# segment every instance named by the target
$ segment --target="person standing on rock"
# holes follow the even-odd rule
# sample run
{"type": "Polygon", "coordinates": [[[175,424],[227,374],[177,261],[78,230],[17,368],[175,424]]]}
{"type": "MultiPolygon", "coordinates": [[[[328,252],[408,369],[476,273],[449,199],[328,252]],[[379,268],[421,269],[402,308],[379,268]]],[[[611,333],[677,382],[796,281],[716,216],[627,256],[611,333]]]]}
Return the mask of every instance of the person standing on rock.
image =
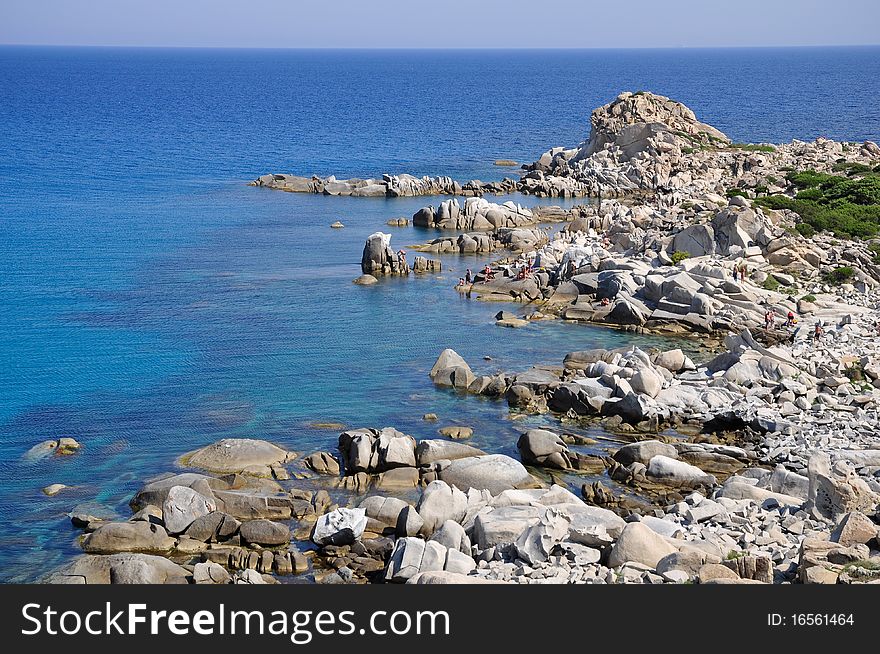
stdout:
{"type": "Polygon", "coordinates": [[[815,324],[813,336],[814,343],[818,344],[823,334],[822,322],[819,321],[815,324]]]}
{"type": "Polygon", "coordinates": [[[468,285],[472,283],[472,272],[470,268],[466,269],[465,281],[468,285]]]}
{"type": "Polygon", "coordinates": [[[769,309],[765,314],[765,330],[770,330],[774,323],[774,314],[772,309],[769,309]]]}

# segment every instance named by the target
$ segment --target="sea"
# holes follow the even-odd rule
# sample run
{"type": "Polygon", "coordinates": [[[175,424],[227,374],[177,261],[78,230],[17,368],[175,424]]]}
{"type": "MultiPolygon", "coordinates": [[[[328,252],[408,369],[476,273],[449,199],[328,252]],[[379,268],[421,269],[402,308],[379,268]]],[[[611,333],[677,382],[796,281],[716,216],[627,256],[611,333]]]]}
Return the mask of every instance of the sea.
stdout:
{"type": "MultiPolygon", "coordinates": [[[[698,358],[702,344],[696,339],[666,339],[550,320],[510,330],[494,326],[494,313],[523,307],[471,300],[452,289],[466,268],[483,266],[487,256],[442,256],[443,274],[384,280],[371,287],[355,286],[364,239],[375,231],[391,232],[395,249],[425,242],[436,235],[420,228],[385,226],[443,198],[369,199],[281,193],[246,185],[264,172],[368,177],[402,172],[488,181],[517,174],[517,168],[493,165],[497,159],[531,162],[552,146],[573,147],[588,136],[590,112],[625,91],[646,90],[676,98],[738,142],[779,142],[816,137],[880,141],[880,48],[468,51],[248,50],[0,47],[0,461],[0,582],[35,582],[80,551],[69,511],[126,517],[131,496],[146,478],[175,468],[179,455],[224,437],[266,438],[302,454],[335,449],[339,427],[393,426],[420,439],[436,437],[438,426],[471,425],[474,446],[515,456],[517,435],[533,425],[554,425],[553,418],[512,416],[506,404],[435,389],[426,374],[443,347],[455,348],[479,374],[559,362],[568,351],[600,347],[684,347],[698,358]],[[36,443],[71,436],[84,446],[76,455],[33,459],[26,454],[36,443]],[[40,491],[53,482],[70,487],[51,498],[40,491]]],[[[512,196],[511,200],[534,206],[536,198],[512,196]]]]}

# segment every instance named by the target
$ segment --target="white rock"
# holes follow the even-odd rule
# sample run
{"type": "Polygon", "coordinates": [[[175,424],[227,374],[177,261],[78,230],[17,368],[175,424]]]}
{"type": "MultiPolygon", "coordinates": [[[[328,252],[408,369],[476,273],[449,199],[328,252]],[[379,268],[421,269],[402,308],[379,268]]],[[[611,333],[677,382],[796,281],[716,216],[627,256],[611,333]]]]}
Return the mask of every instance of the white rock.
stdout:
{"type": "Polygon", "coordinates": [[[319,545],[341,545],[350,544],[359,539],[363,534],[367,524],[366,510],[362,508],[339,508],[318,518],[312,533],[312,541],[319,545]]]}
{"type": "Polygon", "coordinates": [[[164,525],[169,534],[178,534],[186,530],[197,518],[207,515],[216,510],[216,503],[213,498],[208,498],[188,487],[182,486],[172,486],[162,506],[162,512],[164,525]]]}

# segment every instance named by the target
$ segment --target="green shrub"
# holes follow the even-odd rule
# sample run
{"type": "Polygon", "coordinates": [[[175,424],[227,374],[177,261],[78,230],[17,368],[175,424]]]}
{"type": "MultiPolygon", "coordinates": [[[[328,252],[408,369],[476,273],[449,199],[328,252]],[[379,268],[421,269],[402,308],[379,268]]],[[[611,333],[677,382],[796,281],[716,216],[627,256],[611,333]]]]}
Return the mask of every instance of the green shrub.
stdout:
{"type": "Polygon", "coordinates": [[[865,570],[872,571],[880,570],[880,562],[868,559],[862,559],[847,564],[843,567],[845,571],[850,571],[856,568],[861,568],[865,570]]]}
{"type": "Polygon", "coordinates": [[[814,201],[821,200],[823,196],[822,191],[817,188],[807,188],[807,189],[800,191],[795,197],[796,200],[807,201],[814,201]]]}
{"type": "Polygon", "coordinates": [[[851,176],[873,172],[871,166],[856,162],[848,162],[844,160],[836,163],[831,167],[834,172],[842,172],[850,176],[851,176]]]}
{"type": "Polygon", "coordinates": [[[797,224],[795,228],[797,232],[806,238],[810,238],[815,235],[816,231],[810,224],[805,222],[802,222],[797,224]]]}
{"type": "Polygon", "coordinates": [[[798,214],[802,219],[797,231],[808,237],[817,231],[829,231],[840,237],[870,238],[880,233],[880,175],[872,173],[857,178],[821,173],[811,170],[787,173],[786,178],[798,191],[795,197],[780,195],[759,198],[755,201],[761,206],[773,209],[788,209],[798,214]]]}
{"type": "Polygon", "coordinates": [[[696,148],[690,147],[683,147],[681,150],[683,154],[689,155],[694,153],[695,151],[696,153],[696,148]]]}
{"type": "Polygon", "coordinates": [[[762,286],[765,290],[771,291],[775,291],[779,288],[780,284],[778,280],[770,274],[768,276],[763,283],[762,286]]]}
{"type": "Polygon", "coordinates": [[[680,263],[686,259],[690,258],[690,253],[683,251],[676,251],[670,257],[674,265],[676,265],[680,263]]]}
{"type": "Polygon", "coordinates": [[[769,175],[765,178],[769,184],[776,185],[778,181],[778,180],[775,176],[769,175]]]}
{"type": "Polygon", "coordinates": [[[725,195],[729,198],[736,196],[748,197],[745,191],[734,187],[734,188],[728,188],[725,195]]]}
{"type": "Polygon", "coordinates": [[[813,295],[811,294],[807,294],[800,298],[801,301],[812,303],[816,302],[817,298],[813,295]]]}
{"type": "Polygon", "coordinates": [[[751,151],[770,152],[774,152],[777,150],[774,146],[766,144],[735,143],[732,143],[730,147],[742,150],[751,151]]]}
{"type": "Polygon", "coordinates": [[[852,279],[854,275],[854,268],[847,266],[842,266],[824,274],[824,277],[827,282],[833,284],[841,284],[846,283],[852,279]]]}

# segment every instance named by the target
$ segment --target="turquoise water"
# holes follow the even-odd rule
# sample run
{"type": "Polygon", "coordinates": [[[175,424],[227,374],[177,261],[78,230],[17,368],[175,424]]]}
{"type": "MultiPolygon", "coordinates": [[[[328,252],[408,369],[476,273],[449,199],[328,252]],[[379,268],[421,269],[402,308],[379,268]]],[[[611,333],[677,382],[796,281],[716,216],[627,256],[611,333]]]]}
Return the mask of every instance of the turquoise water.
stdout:
{"type": "Polygon", "coordinates": [[[371,287],[354,286],[365,236],[377,230],[392,232],[395,246],[423,242],[434,235],[418,229],[385,227],[388,218],[409,215],[433,199],[358,199],[286,194],[248,187],[245,182],[267,171],[353,175],[405,171],[494,180],[508,171],[490,165],[497,157],[530,161],[549,146],[574,144],[586,135],[588,111],[625,89],[648,88],[680,99],[739,141],[801,137],[880,138],[880,108],[858,98],[877,97],[880,49],[770,51],[501,53],[234,52],[0,48],[0,426],[0,452],[7,472],[0,488],[0,581],[31,580],[78,549],[66,513],[77,504],[93,502],[124,514],[126,501],[145,477],[170,468],[178,454],[228,435],[267,438],[301,452],[333,448],[337,433],[310,427],[311,422],[337,421],[352,426],[394,426],[423,439],[451,422],[475,426],[474,445],[513,454],[523,422],[509,420],[506,404],[435,390],[426,374],[441,348],[454,347],[479,371],[520,369],[533,362],[557,362],[570,350],[630,343],[632,336],[608,330],[547,321],[519,330],[495,328],[491,316],[503,306],[466,300],[451,289],[465,267],[482,265],[483,258],[444,257],[443,275],[388,280],[371,287]],[[70,435],[86,446],[78,455],[29,463],[20,458],[34,443],[70,435]],[[49,499],[39,489],[56,481],[73,487],[49,499]],[[420,420],[427,411],[441,416],[436,426],[420,420]],[[330,230],[336,219],[347,228],[330,230]]]}

